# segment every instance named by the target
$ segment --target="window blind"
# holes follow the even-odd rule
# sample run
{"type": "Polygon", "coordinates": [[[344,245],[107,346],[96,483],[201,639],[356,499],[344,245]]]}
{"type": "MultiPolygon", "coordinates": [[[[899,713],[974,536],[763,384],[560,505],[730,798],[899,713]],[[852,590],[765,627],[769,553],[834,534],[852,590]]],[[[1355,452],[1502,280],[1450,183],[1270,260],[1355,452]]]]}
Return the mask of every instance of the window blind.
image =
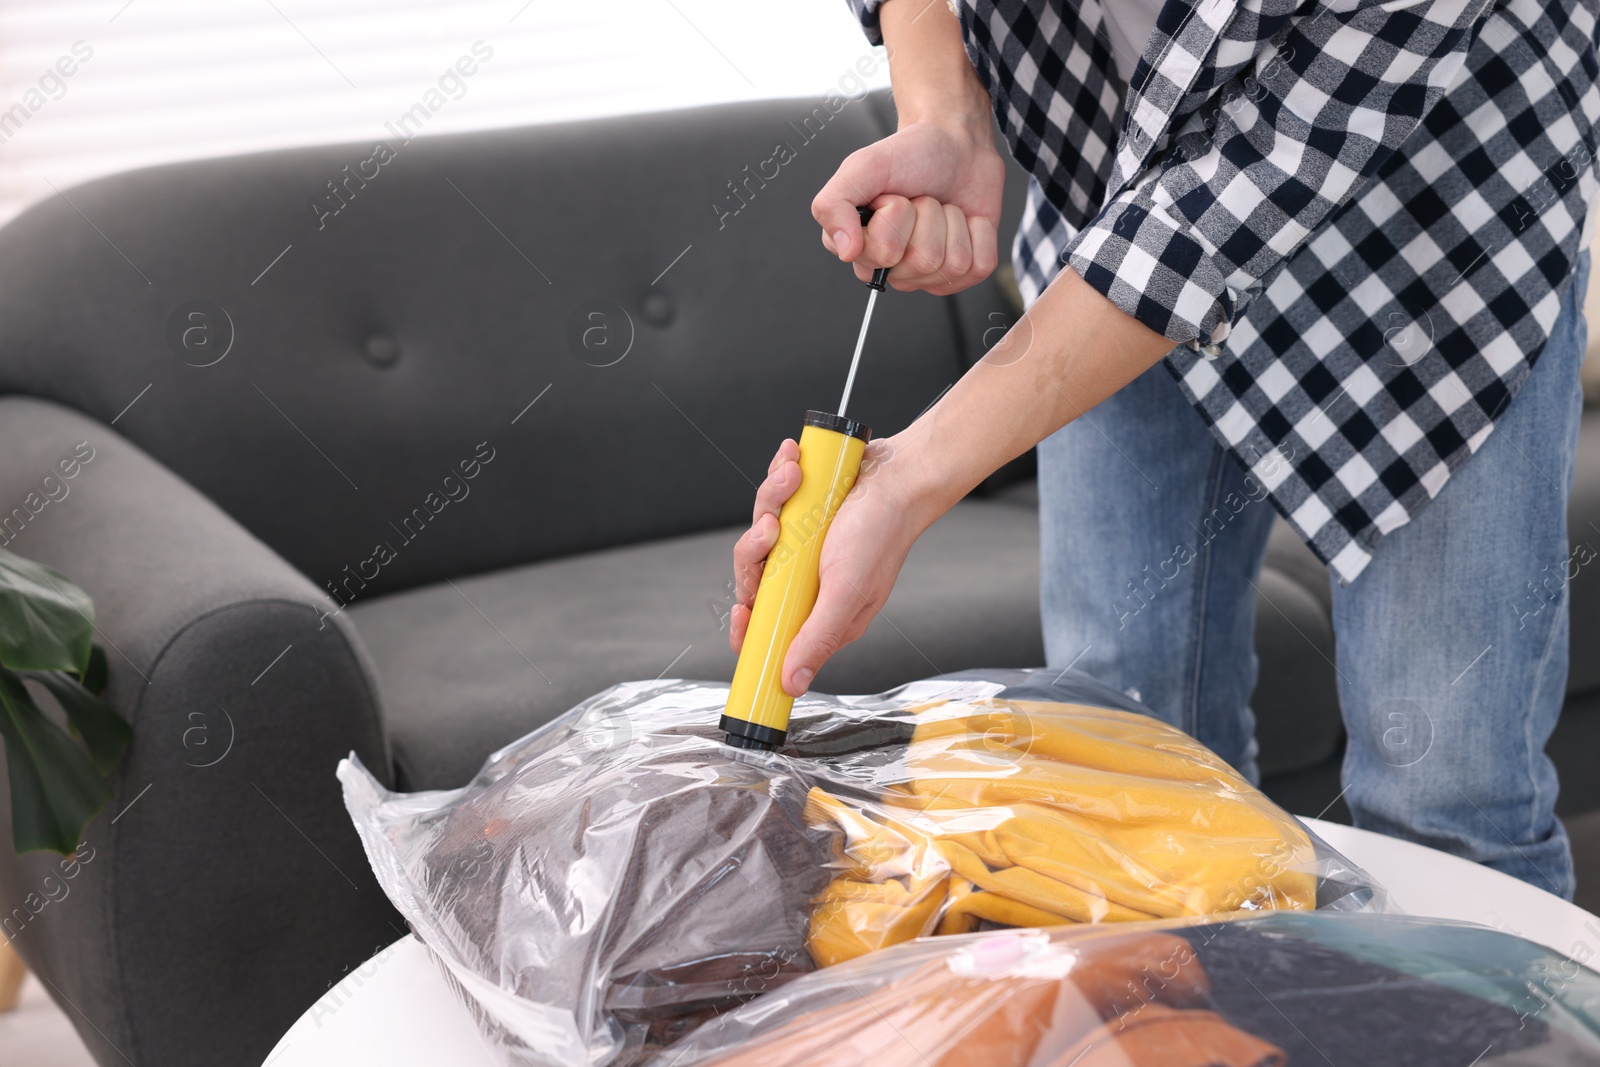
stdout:
{"type": "MultiPolygon", "coordinates": [[[[157,163],[298,145],[376,139],[418,105],[438,104],[419,125],[426,135],[664,109],[735,100],[820,93],[836,86],[870,50],[842,0],[763,4],[725,0],[609,0],[605,4],[528,0],[0,0],[0,223],[36,200],[98,175],[157,163]],[[451,73],[464,56],[477,68],[470,78],[451,73]]],[[[881,64],[870,85],[887,85],[887,69],[881,64]]]]}

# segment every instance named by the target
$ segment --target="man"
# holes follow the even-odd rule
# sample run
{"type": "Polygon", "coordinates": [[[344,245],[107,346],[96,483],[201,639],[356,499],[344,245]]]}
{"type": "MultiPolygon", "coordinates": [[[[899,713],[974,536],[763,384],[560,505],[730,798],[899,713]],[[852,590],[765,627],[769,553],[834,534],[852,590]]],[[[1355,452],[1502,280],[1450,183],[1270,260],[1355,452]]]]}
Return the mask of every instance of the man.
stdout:
{"type": "MultiPolygon", "coordinates": [[[[1137,691],[1152,709],[1255,777],[1253,616],[1264,545],[1275,507],[1332,570],[1340,699],[1348,733],[1344,794],[1357,824],[1465,855],[1568,897],[1574,888],[1569,843],[1554,813],[1555,772],[1542,751],[1560,711],[1568,657],[1565,584],[1536,610],[1516,607],[1568,563],[1564,521],[1579,419],[1587,213],[1596,193],[1596,0],[966,0],[955,18],[942,0],[852,0],[871,40],[889,45],[899,132],[848,157],[812,205],[826,246],[862,276],[887,265],[894,288],[952,294],[983,279],[995,266],[1003,164],[992,148],[990,111],[1033,182],[1012,254],[1028,313],[996,348],[909,429],[873,446],[878,457],[839,512],[823,550],[820,599],[785,660],[785,689],[802,693],[825,658],[866,629],[917,535],[993,470],[1038,443],[1047,659],[1137,691]],[[863,232],[854,205],[877,209],[863,232]]],[[[763,557],[777,538],[776,510],[799,482],[795,443],[786,440],[758,492],[753,526],[734,551],[741,600],[731,627],[738,648],[763,557]]]]}

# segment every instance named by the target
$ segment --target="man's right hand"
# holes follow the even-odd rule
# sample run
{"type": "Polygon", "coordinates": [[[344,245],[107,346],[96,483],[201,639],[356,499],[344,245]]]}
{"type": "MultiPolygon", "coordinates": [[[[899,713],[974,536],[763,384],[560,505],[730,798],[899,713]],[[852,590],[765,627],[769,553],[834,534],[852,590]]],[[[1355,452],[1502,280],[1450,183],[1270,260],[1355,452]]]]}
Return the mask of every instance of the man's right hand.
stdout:
{"type": "Polygon", "coordinates": [[[888,284],[899,291],[924,290],[940,296],[958,292],[986,279],[998,262],[997,234],[1005,172],[1004,162],[996,151],[986,122],[980,139],[955,126],[922,122],[903,126],[896,134],[852,153],[813,201],[812,214],[821,226],[823,246],[853,266],[859,279],[867,282],[875,268],[889,266],[888,284]],[[864,231],[856,211],[857,204],[873,206],[875,213],[864,231]]]}
{"type": "Polygon", "coordinates": [[[823,247],[854,267],[859,280],[868,281],[876,268],[891,267],[887,280],[897,291],[924,290],[941,296],[957,292],[983,281],[998,263],[997,234],[1006,166],[995,147],[989,101],[964,50],[958,21],[939,0],[886,0],[879,9],[880,24],[889,55],[900,128],[895,134],[849,155],[813,201],[812,214],[822,228],[823,247]],[[860,224],[856,206],[870,206],[876,211],[865,230],[860,224]]]}

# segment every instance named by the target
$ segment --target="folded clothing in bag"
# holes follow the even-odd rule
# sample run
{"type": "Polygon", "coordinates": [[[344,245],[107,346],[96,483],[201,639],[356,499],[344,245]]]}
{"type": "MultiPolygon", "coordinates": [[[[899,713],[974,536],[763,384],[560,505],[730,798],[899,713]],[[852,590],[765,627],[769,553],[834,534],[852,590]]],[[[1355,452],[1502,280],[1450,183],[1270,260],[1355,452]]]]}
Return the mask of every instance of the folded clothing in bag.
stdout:
{"type": "Polygon", "coordinates": [[[907,709],[915,725],[903,758],[905,779],[887,785],[879,796],[878,818],[813,787],[806,812],[809,825],[838,827],[842,875],[818,896],[808,948],[818,964],[829,965],[934,928],[940,933],[971,932],[984,920],[1011,926],[1045,926],[1068,922],[1132,921],[1258,908],[1312,909],[1316,902],[1315,849],[1305,829],[1200,744],[1147,715],[1073,704],[1010,701],[976,715],[952,715],[944,704],[907,709]]]}
{"type": "Polygon", "coordinates": [[[996,672],[997,678],[932,679],[872,697],[808,696],[797,703],[785,750],[772,754],[731,749],[715,727],[728,693],[724,685],[673,681],[620,684],[491,756],[475,779],[460,790],[389,794],[352,758],[339,766],[346,802],[379,881],[495,1041],[519,1063],[626,1064],[671,1045],[711,1018],[807,972],[919,936],[1010,926],[1113,922],[1236,911],[1382,908],[1382,890],[1191,739],[1138,712],[1125,698],[1077,675],[1042,685],[1025,672],[996,672]]]}
{"type": "Polygon", "coordinates": [[[1517,937],[1473,925],[1390,915],[1274,912],[1219,923],[1190,920],[983,934],[918,940],[811,974],[703,1026],[655,1061],[661,1067],[1033,1067],[1281,1067],[1285,1064],[1403,1064],[1407,1067],[1564,1067],[1600,1063],[1600,975],[1517,937]]]}

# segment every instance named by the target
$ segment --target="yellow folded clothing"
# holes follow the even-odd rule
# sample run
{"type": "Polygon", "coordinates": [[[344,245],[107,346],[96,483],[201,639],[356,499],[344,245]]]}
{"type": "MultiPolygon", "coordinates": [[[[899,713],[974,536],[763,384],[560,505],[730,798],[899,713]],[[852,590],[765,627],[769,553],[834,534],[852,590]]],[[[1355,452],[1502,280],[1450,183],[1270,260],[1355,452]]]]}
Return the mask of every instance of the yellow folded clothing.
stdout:
{"type": "Polygon", "coordinates": [[[970,704],[930,704],[914,710],[916,725],[899,780],[888,780],[874,802],[846,801],[815,787],[809,793],[804,817],[811,828],[835,832],[837,876],[814,900],[807,947],[823,967],[923,934],[971,932],[984,922],[1012,927],[1126,921],[1267,909],[1311,910],[1315,905],[1314,847],[1301,826],[1202,745],[1148,716],[1080,705],[989,700],[990,712],[972,716],[970,704]]]}

